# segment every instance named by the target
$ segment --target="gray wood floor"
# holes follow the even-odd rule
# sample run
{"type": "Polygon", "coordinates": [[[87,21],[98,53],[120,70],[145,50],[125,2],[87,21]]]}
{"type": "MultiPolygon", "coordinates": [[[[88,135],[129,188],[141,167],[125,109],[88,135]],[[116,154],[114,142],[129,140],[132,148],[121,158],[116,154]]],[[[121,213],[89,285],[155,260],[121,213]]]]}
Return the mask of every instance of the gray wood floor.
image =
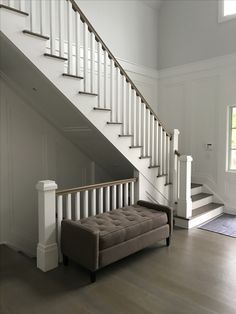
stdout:
{"type": "Polygon", "coordinates": [[[236,313],[236,239],[198,229],[190,230],[175,230],[172,245],[168,248],[161,244],[145,250],[107,267],[99,272],[96,284],[90,284],[87,272],[73,264],[66,268],[62,266],[55,270],[47,273],[43,273],[35,268],[35,261],[4,246],[0,246],[0,314],[60,314],[101,313],[105,314],[126,313],[168,313],[172,314],[179,313],[223,313],[236,313]]]}

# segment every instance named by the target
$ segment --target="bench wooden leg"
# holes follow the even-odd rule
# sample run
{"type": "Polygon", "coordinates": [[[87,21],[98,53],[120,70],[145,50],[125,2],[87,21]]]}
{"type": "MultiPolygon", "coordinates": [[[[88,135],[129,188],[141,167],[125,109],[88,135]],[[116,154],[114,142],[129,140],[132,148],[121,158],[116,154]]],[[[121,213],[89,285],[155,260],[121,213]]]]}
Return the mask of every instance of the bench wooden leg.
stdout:
{"type": "Polygon", "coordinates": [[[94,271],[93,273],[91,270],[90,275],[90,279],[91,283],[97,282],[96,281],[96,272],[94,271]]]}
{"type": "Polygon", "coordinates": [[[166,246],[169,247],[170,245],[170,237],[166,238],[166,246]]]}
{"type": "Polygon", "coordinates": [[[63,255],[63,264],[64,266],[68,266],[69,260],[67,256],[65,255],[63,255]]]}

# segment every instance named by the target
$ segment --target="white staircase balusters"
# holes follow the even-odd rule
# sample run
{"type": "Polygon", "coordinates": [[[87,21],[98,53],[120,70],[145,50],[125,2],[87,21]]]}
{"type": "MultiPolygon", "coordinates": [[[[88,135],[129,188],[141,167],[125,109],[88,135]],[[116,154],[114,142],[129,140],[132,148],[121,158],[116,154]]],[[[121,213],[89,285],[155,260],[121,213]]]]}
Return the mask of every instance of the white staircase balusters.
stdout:
{"type": "Polygon", "coordinates": [[[67,3],[67,35],[68,49],[67,47],[68,55],[68,74],[73,74],[73,67],[72,50],[72,34],[73,36],[72,27],[72,15],[73,11],[71,9],[71,4],[69,0],[67,3]]]}
{"type": "Polygon", "coordinates": [[[170,181],[170,138],[166,133],[166,173],[167,175],[166,179],[166,183],[168,184],[172,183],[170,181]]]}
{"type": "Polygon", "coordinates": [[[132,134],[131,129],[131,85],[128,81],[127,83],[127,99],[126,108],[127,116],[126,114],[127,120],[126,118],[127,130],[127,134],[130,135],[132,134]]]}
{"type": "Polygon", "coordinates": [[[158,148],[159,132],[158,134],[159,129],[158,120],[154,118],[154,160],[153,164],[154,166],[158,166],[159,164],[158,152],[158,148]]]}
{"type": "Polygon", "coordinates": [[[123,185],[121,184],[119,184],[118,195],[118,206],[119,208],[123,207],[123,185]]]}
{"type": "Polygon", "coordinates": [[[104,209],[103,206],[103,189],[102,187],[98,189],[98,211],[99,215],[101,212],[102,214],[104,209]]]}
{"type": "Polygon", "coordinates": [[[104,78],[103,90],[104,106],[104,108],[108,108],[107,101],[107,53],[105,49],[103,52],[103,61],[104,59],[103,63],[104,67],[103,68],[103,80],[104,78]]]}
{"type": "Polygon", "coordinates": [[[57,237],[58,249],[60,253],[61,241],[61,222],[63,219],[63,196],[61,195],[60,194],[57,198],[57,206],[56,210],[57,216],[56,214],[57,220],[57,237]]]}
{"type": "Polygon", "coordinates": [[[114,185],[110,188],[112,188],[112,205],[111,209],[113,210],[117,208],[117,187],[118,186],[114,185]]]}
{"type": "Polygon", "coordinates": [[[88,27],[86,23],[84,21],[83,26],[83,66],[84,70],[83,72],[84,88],[84,92],[88,92],[88,27]]]}
{"type": "Polygon", "coordinates": [[[127,127],[126,123],[127,115],[127,88],[126,79],[124,75],[122,77],[122,124],[123,122],[122,129],[122,133],[123,135],[127,134],[127,127]]]}
{"type": "Polygon", "coordinates": [[[141,103],[141,108],[142,106],[141,115],[141,138],[142,152],[142,156],[145,156],[146,154],[146,134],[147,130],[146,125],[146,106],[142,101],[141,103]]]}
{"type": "Polygon", "coordinates": [[[80,204],[81,200],[80,196],[80,192],[76,192],[75,195],[75,220],[79,220],[81,216],[81,208],[80,204]]]}
{"type": "Polygon", "coordinates": [[[59,1],[59,16],[58,14],[59,20],[59,52],[59,56],[64,57],[64,53],[65,51],[64,47],[65,43],[65,7],[65,2],[63,1],[59,1]]]}
{"type": "Polygon", "coordinates": [[[25,1],[27,0],[20,0],[19,5],[19,10],[25,12],[26,8],[26,4],[25,1]]]}
{"type": "Polygon", "coordinates": [[[163,173],[163,129],[159,122],[158,124],[159,125],[158,130],[159,128],[158,134],[159,138],[158,143],[159,148],[158,146],[159,167],[160,165],[159,170],[159,175],[163,175],[164,171],[163,173]]]}
{"type": "Polygon", "coordinates": [[[91,93],[95,94],[95,87],[94,83],[95,71],[95,37],[93,33],[91,31],[90,36],[90,81],[91,93]]]}
{"type": "Polygon", "coordinates": [[[111,211],[110,210],[110,187],[108,186],[106,187],[105,188],[105,212],[111,211]]]}
{"type": "Polygon", "coordinates": [[[124,186],[124,206],[128,206],[129,204],[129,200],[128,202],[129,195],[128,191],[129,187],[128,183],[125,183],[124,186]]]}
{"type": "Polygon", "coordinates": [[[53,55],[55,55],[56,49],[56,41],[55,43],[56,37],[56,20],[55,16],[56,12],[55,7],[55,3],[54,1],[50,1],[50,9],[49,7],[50,13],[50,46],[50,53],[53,55]]]}
{"type": "Polygon", "coordinates": [[[178,172],[179,167],[178,162],[179,164],[177,153],[176,155],[176,151],[178,151],[178,140],[180,132],[176,129],[174,129],[172,136],[171,144],[170,149],[170,180],[172,183],[172,193],[171,202],[173,206],[176,202],[177,204],[178,196],[178,172]]]}
{"type": "Polygon", "coordinates": [[[67,194],[66,197],[66,219],[70,219],[71,221],[72,217],[72,213],[71,200],[71,194],[67,194]]]}
{"type": "Polygon", "coordinates": [[[151,158],[150,160],[150,164],[152,167],[155,163],[155,144],[154,140],[155,136],[155,123],[154,116],[155,115],[151,114],[150,119],[150,154],[151,158]]]}
{"type": "Polygon", "coordinates": [[[76,12],[75,15],[75,46],[76,50],[75,54],[76,72],[76,74],[79,78],[81,74],[81,46],[80,48],[81,40],[81,22],[79,13],[76,12]]]}
{"type": "Polygon", "coordinates": [[[130,205],[133,205],[134,203],[134,182],[131,182],[130,185],[130,205]]]}
{"type": "MultiPolygon", "coordinates": [[[[46,6],[45,0],[40,0],[40,20],[39,24],[40,24],[39,26],[41,36],[42,35],[46,35],[46,8],[45,4],[46,6]]],[[[20,8],[21,6],[21,2],[23,1],[20,1],[20,8]]],[[[21,10],[24,11],[24,9],[21,10]]],[[[59,23],[61,23],[60,20],[59,23]]],[[[64,5],[64,2],[63,3],[64,5]]]]}
{"type": "Polygon", "coordinates": [[[141,146],[142,144],[141,135],[142,130],[141,113],[142,108],[141,105],[141,99],[138,95],[136,98],[136,110],[137,114],[136,125],[137,134],[136,143],[137,146],[141,146]]]}
{"type": "Polygon", "coordinates": [[[133,88],[131,91],[131,133],[133,136],[132,141],[132,145],[135,146],[137,145],[137,112],[136,93],[134,89],[133,88]]]}
{"type": "Polygon", "coordinates": [[[115,106],[114,99],[114,62],[111,58],[110,60],[110,102],[111,116],[110,121],[112,122],[116,122],[116,108],[119,106],[115,106]]]}
{"type": "Polygon", "coordinates": [[[166,176],[167,171],[167,167],[166,163],[167,155],[166,157],[167,152],[166,133],[163,129],[163,174],[165,174],[166,176]]]}
{"type": "MultiPolygon", "coordinates": [[[[37,21],[36,19],[37,9],[37,2],[35,1],[30,1],[30,31],[36,33],[37,31],[37,23],[36,25],[37,21]]],[[[10,1],[10,6],[14,7],[14,1],[10,1]]]]}
{"type": "Polygon", "coordinates": [[[146,107],[146,137],[145,141],[146,147],[146,154],[143,156],[150,156],[150,115],[151,117],[149,108],[146,107]]]}
{"type": "Polygon", "coordinates": [[[85,190],[83,193],[83,209],[82,207],[83,211],[83,218],[87,218],[89,216],[88,209],[88,190],[85,190]]]}
{"type": "Polygon", "coordinates": [[[121,110],[122,112],[121,99],[121,85],[122,77],[120,73],[120,71],[118,67],[114,68],[116,69],[116,103],[115,101],[116,109],[114,110],[115,112],[115,120],[113,121],[120,123],[122,119],[122,115],[121,110]]]}
{"type": "Polygon", "coordinates": [[[102,47],[100,42],[98,40],[97,45],[97,49],[98,53],[97,51],[98,57],[97,56],[98,60],[98,69],[97,80],[98,84],[97,82],[98,88],[98,107],[101,108],[102,99],[101,96],[102,92],[101,79],[102,75],[101,70],[101,63],[102,51],[102,47]]]}
{"type": "Polygon", "coordinates": [[[97,215],[96,214],[96,189],[92,189],[91,192],[91,206],[90,204],[91,208],[91,216],[97,215]]]}

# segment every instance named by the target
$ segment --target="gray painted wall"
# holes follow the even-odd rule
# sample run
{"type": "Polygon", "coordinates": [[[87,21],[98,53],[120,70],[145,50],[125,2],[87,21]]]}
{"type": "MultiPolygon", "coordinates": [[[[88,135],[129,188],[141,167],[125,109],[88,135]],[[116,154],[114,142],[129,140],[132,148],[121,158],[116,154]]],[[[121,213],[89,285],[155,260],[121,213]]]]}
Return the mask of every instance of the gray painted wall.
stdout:
{"type": "Polygon", "coordinates": [[[236,29],[236,19],[221,23],[218,23],[218,0],[176,0],[172,1],[166,0],[162,4],[159,12],[158,23],[158,68],[161,69],[180,65],[219,56],[236,53],[236,40],[234,40],[236,29]]]}
{"type": "Polygon", "coordinates": [[[127,61],[153,68],[157,68],[157,19],[158,13],[140,1],[99,1],[77,0],[78,4],[94,27],[115,56],[115,57],[123,59],[127,61]]]}

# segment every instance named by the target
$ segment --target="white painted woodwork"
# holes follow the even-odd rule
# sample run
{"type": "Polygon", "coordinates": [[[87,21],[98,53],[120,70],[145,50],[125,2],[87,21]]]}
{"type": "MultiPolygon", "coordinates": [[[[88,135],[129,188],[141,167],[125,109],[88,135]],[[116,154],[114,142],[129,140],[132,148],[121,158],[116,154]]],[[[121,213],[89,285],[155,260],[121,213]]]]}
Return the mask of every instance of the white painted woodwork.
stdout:
{"type": "Polygon", "coordinates": [[[61,241],[61,223],[63,219],[63,197],[64,196],[61,195],[57,196],[57,236],[58,250],[60,253],[61,241]]]}
{"type": "Polygon", "coordinates": [[[104,211],[103,198],[103,190],[104,190],[103,188],[99,188],[98,191],[98,212],[99,214],[103,212],[104,211]]]}
{"type": "Polygon", "coordinates": [[[159,175],[162,175],[164,173],[163,164],[163,129],[161,125],[159,123],[158,132],[159,139],[158,142],[158,151],[159,167],[160,165],[159,170],[159,175]]]}
{"type": "Polygon", "coordinates": [[[102,80],[101,65],[102,49],[101,43],[99,42],[97,42],[98,58],[98,73],[97,77],[98,93],[98,107],[101,108],[101,104],[102,100],[101,95],[102,95],[102,91],[101,78],[102,80]]]}
{"type": "Polygon", "coordinates": [[[94,82],[95,74],[95,36],[91,31],[90,36],[90,41],[91,39],[90,48],[90,79],[91,89],[91,93],[95,93],[95,86],[94,82]]]}
{"type": "Polygon", "coordinates": [[[106,212],[110,211],[110,186],[107,186],[105,189],[105,210],[106,212]]]}
{"type": "Polygon", "coordinates": [[[73,13],[73,11],[71,6],[71,2],[69,1],[67,1],[67,33],[68,51],[68,62],[67,60],[68,68],[68,74],[73,74],[73,57],[72,59],[73,53],[72,53],[73,31],[74,31],[72,23],[73,13]]]}
{"type": "Polygon", "coordinates": [[[88,191],[84,191],[83,194],[83,209],[82,207],[83,213],[83,218],[87,218],[89,216],[88,211],[88,204],[89,206],[88,201],[88,191]]]}
{"type": "Polygon", "coordinates": [[[136,137],[137,135],[136,142],[137,146],[141,146],[142,142],[141,137],[142,131],[141,112],[142,108],[141,103],[141,99],[138,95],[136,98],[136,108],[137,112],[136,127],[137,133],[136,137]]]}
{"type": "Polygon", "coordinates": [[[170,149],[170,180],[172,183],[172,204],[176,203],[178,199],[178,170],[179,166],[178,157],[175,153],[175,151],[178,151],[178,143],[179,135],[180,133],[178,129],[174,129],[173,131],[170,149]]]}
{"type": "MultiPolygon", "coordinates": [[[[37,23],[36,25],[37,21],[36,18],[37,10],[37,6],[36,8],[37,2],[35,1],[30,1],[30,29],[31,31],[36,33],[37,31],[37,23]]],[[[14,8],[14,1],[10,1],[13,3],[9,6],[13,6],[14,8]]]]}
{"type": "Polygon", "coordinates": [[[76,51],[75,55],[76,65],[76,75],[79,76],[80,76],[81,58],[80,44],[81,40],[81,36],[80,32],[81,26],[81,22],[79,13],[76,13],[75,16],[75,45],[76,51]]]}
{"type": "Polygon", "coordinates": [[[36,186],[38,193],[38,227],[39,241],[37,247],[37,267],[45,272],[55,268],[58,266],[58,247],[56,239],[56,194],[57,184],[53,181],[48,180],[44,181],[39,181],[36,186]]]}
{"type": "Polygon", "coordinates": [[[162,142],[163,146],[163,150],[162,151],[163,155],[162,159],[163,165],[163,174],[166,174],[167,173],[166,156],[167,151],[166,142],[166,132],[163,130],[162,134],[163,138],[162,142]]]}
{"type": "Polygon", "coordinates": [[[142,155],[145,156],[146,154],[146,131],[147,133],[146,124],[146,106],[142,101],[141,103],[141,108],[142,106],[141,115],[141,139],[142,151],[142,155]]]}
{"type": "Polygon", "coordinates": [[[134,193],[134,182],[131,182],[130,185],[130,205],[133,205],[134,203],[134,198],[135,200],[134,193]]]}
{"type": "Polygon", "coordinates": [[[146,154],[145,156],[150,156],[150,115],[151,117],[150,111],[147,107],[146,110],[146,125],[145,140],[146,150],[145,148],[146,154]]]}
{"type": "Polygon", "coordinates": [[[72,218],[72,214],[71,199],[71,194],[67,194],[66,197],[66,219],[67,219],[71,220],[72,218]]]}
{"type": "Polygon", "coordinates": [[[126,122],[127,112],[127,89],[126,78],[123,74],[122,79],[122,124],[123,122],[122,129],[122,133],[123,135],[127,134],[127,126],[126,122]]]}
{"type": "Polygon", "coordinates": [[[179,191],[179,195],[177,209],[177,216],[188,218],[192,216],[192,209],[191,188],[191,166],[192,160],[193,160],[191,156],[182,155],[179,159],[180,163],[180,176],[179,191]]]}
{"type": "Polygon", "coordinates": [[[154,118],[154,160],[153,164],[157,166],[158,165],[159,165],[158,151],[159,147],[158,143],[159,139],[159,132],[158,134],[159,129],[158,120],[155,120],[154,118]]]}
{"type": "Polygon", "coordinates": [[[118,67],[114,68],[116,69],[116,104],[115,102],[116,106],[115,116],[115,122],[119,122],[122,121],[122,113],[121,96],[120,86],[122,79],[122,75],[121,77],[120,71],[118,67]]]}
{"type": "Polygon", "coordinates": [[[50,1],[50,22],[49,20],[50,26],[50,53],[53,55],[55,55],[55,47],[56,41],[55,43],[56,35],[56,21],[55,14],[56,12],[55,7],[55,3],[54,1],[50,1]]]}
{"type": "Polygon", "coordinates": [[[126,86],[127,93],[126,98],[127,96],[126,107],[126,111],[127,113],[126,118],[127,134],[130,135],[131,133],[131,84],[129,83],[127,83],[126,86]]]}
{"type": "Polygon", "coordinates": [[[150,154],[151,158],[150,161],[150,165],[154,165],[155,154],[155,150],[154,135],[154,128],[155,130],[154,124],[155,120],[154,119],[154,115],[151,115],[150,118],[150,154]]]}
{"type": "Polygon", "coordinates": [[[170,181],[170,137],[168,136],[166,136],[166,175],[167,173],[166,182],[169,183],[173,183],[171,182],[170,181]]]}
{"type": "Polygon", "coordinates": [[[132,142],[133,146],[136,146],[137,144],[137,111],[137,105],[136,92],[133,88],[131,91],[131,134],[133,135],[132,142]]]}
{"type": "MultiPolygon", "coordinates": [[[[59,22],[58,20],[59,26],[59,55],[62,57],[64,57],[64,53],[65,37],[65,3],[64,1],[59,1],[59,22]]],[[[68,6],[68,3],[67,4],[68,6]]]]}
{"type": "Polygon", "coordinates": [[[79,220],[81,216],[81,209],[80,204],[81,200],[80,196],[80,192],[76,192],[75,195],[75,220],[79,220]]]}
{"type": "Polygon", "coordinates": [[[123,185],[121,184],[119,184],[118,195],[118,206],[119,208],[123,207],[123,185]]]}
{"type": "Polygon", "coordinates": [[[103,52],[103,67],[104,65],[103,74],[103,80],[104,78],[103,86],[103,90],[104,104],[104,108],[108,108],[107,103],[107,53],[105,49],[103,52]]]}
{"type": "Polygon", "coordinates": [[[96,189],[93,189],[91,192],[91,214],[92,216],[96,215],[96,189]]]}
{"type": "Polygon", "coordinates": [[[117,207],[117,187],[118,186],[114,185],[112,187],[112,210],[116,209],[117,207]]]}
{"type": "MultiPolygon", "coordinates": [[[[43,35],[47,34],[46,33],[46,9],[45,4],[46,6],[45,0],[40,0],[40,20],[39,24],[41,25],[39,25],[40,33],[43,35]]],[[[23,11],[25,10],[24,8],[23,11]]],[[[59,23],[61,23],[60,21],[59,23]]],[[[20,6],[21,8],[21,5],[20,6]]]]}
{"type": "Polygon", "coordinates": [[[20,11],[26,12],[25,11],[25,6],[26,8],[25,4],[25,1],[27,0],[20,0],[19,7],[20,11]]]}
{"type": "Polygon", "coordinates": [[[111,122],[115,122],[116,120],[116,116],[117,116],[116,112],[116,108],[118,108],[118,106],[114,104],[114,62],[111,58],[110,61],[110,101],[111,117],[111,122]]]}
{"type": "Polygon", "coordinates": [[[87,92],[88,90],[88,56],[88,27],[86,23],[84,21],[83,26],[83,69],[84,67],[83,75],[84,87],[84,91],[87,92]]]}
{"type": "Polygon", "coordinates": [[[129,185],[130,184],[126,183],[124,185],[124,206],[128,206],[129,204],[129,185]]]}

